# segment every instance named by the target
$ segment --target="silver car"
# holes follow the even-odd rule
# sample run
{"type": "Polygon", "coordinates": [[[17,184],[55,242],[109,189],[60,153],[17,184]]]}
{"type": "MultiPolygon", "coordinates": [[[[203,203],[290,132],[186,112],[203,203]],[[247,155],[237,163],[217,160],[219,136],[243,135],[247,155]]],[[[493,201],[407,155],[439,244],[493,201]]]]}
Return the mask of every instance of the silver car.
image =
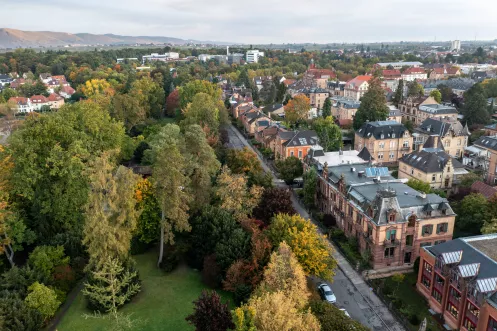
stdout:
{"type": "Polygon", "coordinates": [[[318,291],[322,298],[324,300],[330,303],[336,303],[336,297],[332,290],[331,289],[327,284],[320,284],[318,287],[318,291]]]}

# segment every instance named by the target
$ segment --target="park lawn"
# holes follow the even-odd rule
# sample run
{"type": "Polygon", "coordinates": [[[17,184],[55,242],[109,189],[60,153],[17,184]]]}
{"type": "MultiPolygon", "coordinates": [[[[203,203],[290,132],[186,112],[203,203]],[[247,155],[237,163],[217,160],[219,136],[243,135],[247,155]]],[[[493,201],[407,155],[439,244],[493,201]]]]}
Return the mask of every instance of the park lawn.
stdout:
{"type": "MultiPolygon", "coordinates": [[[[156,267],[156,252],[152,251],[145,254],[134,256],[142,282],[142,291],[119,312],[132,313],[132,319],[140,321],[136,326],[136,330],[158,331],[163,330],[195,330],[184,320],[193,310],[192,301],[198,298],[203,289],[208,288],[202,283],[200,273],[183,264],[170,273],[165,273],[156,267]]],[[[92,313],[86,307],[86,302],[84,297],[80,292],[77,297],[57,327],[57,331],[104,331],[109,329],[110,322],[106,319],[97,319],[93,318],[85,319],[83,315],[92,313]]],[[[230,300],[230,308],[233,308],[231,293],[218,291],[222,297],[223,302],[230,300]]]]}
{"type": "MultiPolygon", "coordinates": [[[[407,273],[403,282],[398,286],[398,290],[396,290],[395,297],[400,299],[403,303],[403,306],[409,306],[417,316],[420,322],[425,318],[427,319],[427,330],[441,330],[434,317],[428,311],[429,307],[425,298],[418,293],[415,287],[417,277],[417,273],[407,273]]],[[[386,277],[388,278],[376,279],[372,281],[375,286],[376,287],[382,283],[391,289],[397,289],[397,283],[393,282],[392,277],[386,277]]],[[[414,325],[408,322],[411,330],[415,331],[419,330],[419,325],[414,325]]]]}

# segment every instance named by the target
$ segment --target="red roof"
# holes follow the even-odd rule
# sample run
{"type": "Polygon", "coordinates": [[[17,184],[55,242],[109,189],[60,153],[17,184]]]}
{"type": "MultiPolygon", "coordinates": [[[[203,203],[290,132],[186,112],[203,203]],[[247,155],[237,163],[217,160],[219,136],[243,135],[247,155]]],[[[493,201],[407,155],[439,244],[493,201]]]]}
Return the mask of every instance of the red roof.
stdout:
{"type": "Polygon", "coordinates": [[[455,67],[450,67],[452,68],[447,68],[446,70],[447,74],[452,75],[458,74],[456,73],[460,70],[459,69],[455,67]]]}
{"type": "Polygon", "coordinates": [[[288,87],[290,85],[295,83],[297,81],[294,79],[287,79],[282,82],[288,87]]]}
{"type": "Polygon", "coordinates": [[[27,104],[29,99],[28,98],[20,97],[11,97],[9,100],[9,102],[14,102],[19,105],[25,105],[27,104]]]}
{"type": "Polygon", "coordinates": [[[425,70],[421,68],[417,67],[413,67],[411,68],[407,68],[403,73],[404,75],[415,74],[420,74],[425,73],[425,70]]]}
{"type": "Polygon", "coordinates": [[[385,69],[387,70],[383,70],[383,77],[387,78],[390,77],[400,77],[401,75],[401,74],[400,70],[391,70],[385,69]]]}
{"type": "Polygon", "coordinates": [[[30,100],[33,104],[38,104],[47,103],[48,101],[46,97],[42,95],[35,95],[31,97],[30,100]]]}
{"type": "Polygon", "coordinates": [[[53,93],[49,95],[48,100],[51,101],[59,101],[63,99],[62,97],[55,93],[53,93]]]}
{"type": "Polygon", "coordinates": [[[333,70],[329,69],[308,69],[306,73],[312,75],[316,79],[322,78],[324,76],[328,76],[328,78],[335,78],[336,76],[336,74],[333,70]]]}
{"type": "Polygon", "coordinates": [[[431,71],[437,74],[443,74],[445,73],[445,69],[443,68],[435,68],[431,71]]]}
{"type": "Polygon", "coordinates": [[[471,191],[479,193],[486,197],[488,199],[495,195],[497,193],[497,189],[494,187],[488,185],[480,181],[477,181],[471,185],[471,191]]]}
{"type": "Polygon", "coordinates": [[[67,94],[72,95],[76,92],[75,91],[72,87],[68,86],[64,86],[61,88],[61,92],[63,92],[67,94]]]}

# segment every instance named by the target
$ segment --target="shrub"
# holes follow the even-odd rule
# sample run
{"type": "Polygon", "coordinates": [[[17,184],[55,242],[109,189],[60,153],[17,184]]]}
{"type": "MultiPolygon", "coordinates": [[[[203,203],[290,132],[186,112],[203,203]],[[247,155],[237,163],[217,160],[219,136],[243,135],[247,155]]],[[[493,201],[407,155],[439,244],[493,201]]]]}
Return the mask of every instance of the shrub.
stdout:
{"type": "Polygon", "coordinates": [[[68,265],[62,265],[56,267],[52,276],[54,281],[54,285],[59,289],[64,292],[69,292],[74,285],[75,281],[75,273],[72,268],[68,265]]]}
{"type": "Polygon", "coordinates": [[[338,242],[346,242],[347,240],[347,238],[344,232],[345,231],[343,231],[339,229],[332,229],[329,231],[329,235],[332,239],[337,241],[338,242]]]}
{"type": "Polygon", "coordinates": [[[251,286],[245,284],[241,284],[236,287],[236,288],[234,292],[234,300],[236,305],[238,306],[242,304],[243,302],[247,302],[249,299],[252,292],[252,290],[251,286]]]}
{"type": "Polygon", "coordinates": [[[69,264],[70,258],[65,256],[63,246],[37,246],[29,256],[29,265],[35,269],[36,271],[41,273],[47,277],[51,276],[57,266],[65,265],[69,264]]]}
{"type": "Polygon", "coordinates": [[[52,289],[42,284],[35,282],[28,288],[29,292],[25,300],[27,306],[40,312],[46,321],[53,316],[54,316],[57,310],[61,303],[57,297],[56,292],[52,289]]]}
{"type": "Polygon", "coordinates": [[[2,291],[0,294],[0,329],[4,330],[21,331],[38,331],[42,328],[44,319],[41,313],[37,310],[29,307],[21,298],[19,294],[8,291],[2,291]]]}

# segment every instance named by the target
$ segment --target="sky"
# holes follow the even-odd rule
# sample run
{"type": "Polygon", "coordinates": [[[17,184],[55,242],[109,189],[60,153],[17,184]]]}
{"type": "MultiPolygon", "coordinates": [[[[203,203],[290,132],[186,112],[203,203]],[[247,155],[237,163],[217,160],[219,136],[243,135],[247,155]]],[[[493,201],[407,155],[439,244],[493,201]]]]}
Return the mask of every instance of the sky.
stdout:
{"type": "Polygon", "coordinates": [[[250,0],[246,1],[228,0],[39,0],[0,0],[0,27],[34,31],[55,31],[59,32],[131,35],[163,36],[187,39],[219,41],[253,44],[313,42],[318,43],[412,41],[443,41],[456,39],[465,40],[497,40],[497,0],[419,0],[415,1],[401,0],[250,0]]]}

